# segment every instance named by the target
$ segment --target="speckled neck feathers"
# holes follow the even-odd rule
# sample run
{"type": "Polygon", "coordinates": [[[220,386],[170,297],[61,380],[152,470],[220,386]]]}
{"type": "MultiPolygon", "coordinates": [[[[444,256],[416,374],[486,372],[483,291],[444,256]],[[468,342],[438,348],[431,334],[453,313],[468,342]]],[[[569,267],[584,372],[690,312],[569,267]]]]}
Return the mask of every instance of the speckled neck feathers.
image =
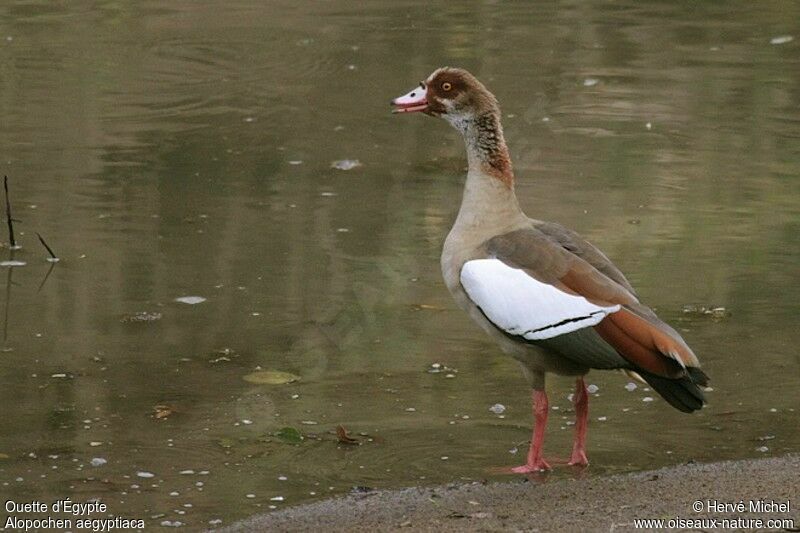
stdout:
{"type": "Polygon", "coordinates": [[[470,170],[479,170],[499,180],[509,188],[513,188],[514,182],[514,176],[508,151],[505,141],[498,111],[494,110],[475,116],[464,115],[447,117],[449,122],[463,134],[465,142],[470,170]]]}
{"type": "Polygon", "coordinates": [[[504,138],[502,127],[497,113],[493,112],[476,117],[474,122],[475,138],[471,139],[478,157],[487,172],[497,177],[507,185],[513,187],[514,176],[508,151],[504,138]]]}

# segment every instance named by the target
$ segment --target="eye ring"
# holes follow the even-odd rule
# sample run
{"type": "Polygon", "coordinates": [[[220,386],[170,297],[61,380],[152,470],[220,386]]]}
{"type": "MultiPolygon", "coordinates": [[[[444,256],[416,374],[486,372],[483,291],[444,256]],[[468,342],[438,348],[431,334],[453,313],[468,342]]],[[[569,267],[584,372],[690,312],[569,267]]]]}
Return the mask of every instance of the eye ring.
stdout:
{"type": "Polygon", "coordinates": [[[444,82],[443,84],[442,82],[441,88],[445,91],[450,91],[452,88],[452,84],[448,82],[444,82]]]}

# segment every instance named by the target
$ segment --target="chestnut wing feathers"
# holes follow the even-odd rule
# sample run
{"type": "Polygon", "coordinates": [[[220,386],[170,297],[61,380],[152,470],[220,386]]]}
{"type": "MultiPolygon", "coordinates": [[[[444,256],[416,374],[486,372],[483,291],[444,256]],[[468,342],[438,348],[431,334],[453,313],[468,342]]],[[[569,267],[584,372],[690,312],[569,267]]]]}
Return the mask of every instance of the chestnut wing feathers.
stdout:
{"type": "Polygon", "coordinates": [[[624,275],[608,258],[605,254],[574,231],[554,222],[538,222],[535,227],[542,233],[571,253],[581,258],[612,280],[620,285],[633,295],[636,295],[635,291],[624,275]]]}
{"type": "MultiPolygon", "coordinates": [[[[698,367],[699,363],[695,355],[677,332],[658,318],[652,310],[640,303],[624,275],[596,248],[572,232],[556,224],[546,223],[533,223],[532,227],[496,236],[485,243],[486,256],[528,276],[539,283],[551,286],[552,290],[580,297],[588,304],[604,309],[603,313],[592,315],[601,320],[574,320],[572,328],[563,334],[592,326],[597,334],[597,341],[612,347],[628,364],[622,366],[670,379],[678,379],[687,376],[687,367],[698,367]]],[[[566,349],[558,351],[572,360],[593,367],[590,354],[566,349]]],[[[479,301],[475,301],[487,316],[497,326],[508,333],[507,323],[497,324],[479,301]]],[[[704,376],[700,370],[691,373],[704,383],[704,376]]],[[[576,318],[585,316],[575,306],[576,318]]]]}

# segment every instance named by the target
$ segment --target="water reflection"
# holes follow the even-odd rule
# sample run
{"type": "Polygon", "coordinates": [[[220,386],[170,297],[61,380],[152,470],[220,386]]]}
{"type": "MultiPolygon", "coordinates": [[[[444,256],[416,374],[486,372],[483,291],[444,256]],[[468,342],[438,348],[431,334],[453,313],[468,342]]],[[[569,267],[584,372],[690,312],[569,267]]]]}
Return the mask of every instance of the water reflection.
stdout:
{"type": "MultiPolygon", "coordinates": [[[[41,1],[0,7],[0,99],[5,123],[0,132],[0,163],[12,179],[21,249],[13,256],[28,265],[5,271],[5,338],[0,356],[0,398],[9,411],[0,434],[0,492],[17,499],[103,498],[114,513],[196,526],[365,486],[386,487],[485,478],[489,467],[517,463],[529,434],[528,394],[517,370],[453,306],[438,273],[439,248],[457,209],[465,161],[457,136],[444,125],[427,119],[399,121],[388,115],[387,99],[443,63],[469,67],[499,95],[524,207],[534,217],[564,222],[603,247],[662,316],[682,330],[713,378],[709,409],[688,418],[614,374],[594,374],[590,475],[684,462],[779,454],[800,449],[796,409],[798,281],[798,196],[800,100],[798,40],[771,45],[773,36],[800,34],[798,6],[792,3],[699,5],[640,2],[530,5],[372,2],[367,5],[239,2],[105,4],[94,9],[41,1]],[[252,385],[242,377],[258,369],[297,373],[301,381],[283,385],[252,385]],[[731,314],[721,319],[682,311],[685,305],[724,306],[731,314]],[[335,426],[372,438],[355,447],[338,444],[335,426]],[[33,232],[40,231],[64,259],[53,269],[33,232]],[[306,438],[296,445],[273,435],[283,427],[297,428],[306,438]],[[453,378],[424,371],[435,361],[457,370],[453,378]],[[330,163],[356,159],[362,166],[342,171],[330,163]],[[188,295],[207,299],[192,306],[174,300],[188,295]],[[495,402],[507,406],[502,416],[488,411],[495,402]]],[[[571,437],[570,383],[554,378],[549,454],[567,453],[571,437]]]]}

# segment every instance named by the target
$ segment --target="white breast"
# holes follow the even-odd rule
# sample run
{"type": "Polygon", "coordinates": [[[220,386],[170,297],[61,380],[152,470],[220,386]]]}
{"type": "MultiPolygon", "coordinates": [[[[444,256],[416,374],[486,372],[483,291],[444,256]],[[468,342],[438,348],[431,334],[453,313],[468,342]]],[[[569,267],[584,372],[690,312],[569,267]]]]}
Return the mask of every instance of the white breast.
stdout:
{"type": "Polygon", "coordinates": [[[461,283],[470,298],[496,326],[510,334],[520,336],[529,340],[539,340],[546,339],[595,325],[609,314],[620,310],[619,305],[605,307],[596,305],[582,297],[564,292],[549,284],[540,282],[522,270],[511,267],[497,259],[480,259],[466,262],[462,268],[460,276],[461,283]]]}

